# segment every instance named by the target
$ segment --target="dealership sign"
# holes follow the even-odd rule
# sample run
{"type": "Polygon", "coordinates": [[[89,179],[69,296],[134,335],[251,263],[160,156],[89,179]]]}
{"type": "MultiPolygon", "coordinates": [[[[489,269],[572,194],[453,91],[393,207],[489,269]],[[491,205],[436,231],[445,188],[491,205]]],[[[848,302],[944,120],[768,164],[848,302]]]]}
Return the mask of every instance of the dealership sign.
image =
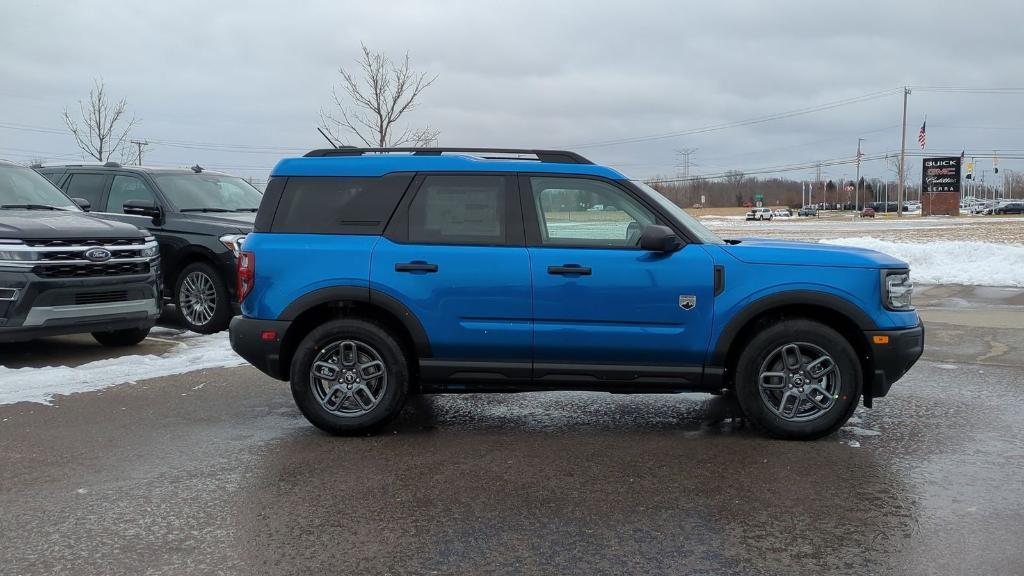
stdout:
{"type": "Polygon", "coordinates": [[[922,191],[926,193],[949,192],[959,193],[961,189],[960,185],[961,177],[961,158],[957,156],[950,157],[928,158],[923,159],[922,191]]]}

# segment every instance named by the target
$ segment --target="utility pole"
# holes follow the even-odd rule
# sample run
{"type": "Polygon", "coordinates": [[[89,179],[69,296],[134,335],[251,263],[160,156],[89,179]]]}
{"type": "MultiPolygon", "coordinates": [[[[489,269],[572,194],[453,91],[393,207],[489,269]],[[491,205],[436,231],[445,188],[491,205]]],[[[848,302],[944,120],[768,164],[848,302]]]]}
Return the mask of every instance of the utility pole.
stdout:
{"type": "Polygon", "coordinates": [[[143,154],[143,148],[149,145],[148,140],[144,141],[140,140],[130,140],[130,144],[136,145],[137,149],[137,158],[136,165],[142,166],[143,154]]]}
{"type": "Polygon", "coordinates": [[[690,156],[698,149],[694,148],[687,148],[689,149],[676,150],[676,152],[680,158],[677,167],[678,175],[681,179],[686,180],[689,178],[690,170],[690,156]]]}
{"type": "MultiPolygon", "coordinates": [[[[810,197],[813,204],[813,189],[814,185],[816,185],[821,182],[821,164],[819,161],[816,165],[816,173],[815,182],[810,192],[810,197]]],[[[822,196],[824,199],[824,191],[822,196]]]]}
{"type": "Polygon", "coordinates": [[[856,179],[855,184],[856,188],[855,197],[855,211],[859,212],[860,208],[859,200],[860,198],[860,166],[862,154],[861,151],[861,143],[864,138],[858,138],[856,162],[856,179]]]}
{"type": "Polygon", "coordinates": [[[906,137],[907,109],[908,97],[911,92],[910,88],[905,86],[903,92],[903,107],[902,120],[901,143],[901,149],[899,161],[899,168],[897,194],[897,215],[899,219],[903,217],[904,188],[905,158],[906,148],[906,137]]]}

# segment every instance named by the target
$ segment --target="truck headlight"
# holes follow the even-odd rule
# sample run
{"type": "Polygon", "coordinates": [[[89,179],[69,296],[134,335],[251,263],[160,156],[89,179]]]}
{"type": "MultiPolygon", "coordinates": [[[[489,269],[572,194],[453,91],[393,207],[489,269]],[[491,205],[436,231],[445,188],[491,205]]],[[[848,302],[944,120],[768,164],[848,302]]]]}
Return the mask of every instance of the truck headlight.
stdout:
{"type": "Polygon", "coordinates": [[[159,253],[159,246],[155,244],[156,238],[152,236],[147,236],[144,240],[147,244],[154,243],[154,245],[143,248],[140,252],[140,257],[156,257],[159,253]]]}
{"type": "Polygon", "coordinates": [[[229,234],[219,237],[220,242],[232,252],[236,258],[239,256],[246,236],[245,234],[229,234]]]}
{"type": "Polygon", "coordinates": [[[913,306],[911,302],[913,289],[913,284],[910,279],[909,271],[886,271],[884,274],[883,291],[883,303],[887,309],[900,311],[911,310],[913,306]]]}

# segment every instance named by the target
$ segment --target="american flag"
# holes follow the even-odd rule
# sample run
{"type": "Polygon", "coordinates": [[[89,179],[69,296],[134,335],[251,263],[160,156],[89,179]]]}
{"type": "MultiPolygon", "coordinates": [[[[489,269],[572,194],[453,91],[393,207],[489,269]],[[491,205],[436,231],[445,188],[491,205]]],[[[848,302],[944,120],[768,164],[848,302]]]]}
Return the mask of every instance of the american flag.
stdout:
{"type": "Polygon", "coordinates": [[[926,146],[926,119],[922,124],[919,132],[918,139],[919,144],[922,150],[924,150],[926,146]]]}

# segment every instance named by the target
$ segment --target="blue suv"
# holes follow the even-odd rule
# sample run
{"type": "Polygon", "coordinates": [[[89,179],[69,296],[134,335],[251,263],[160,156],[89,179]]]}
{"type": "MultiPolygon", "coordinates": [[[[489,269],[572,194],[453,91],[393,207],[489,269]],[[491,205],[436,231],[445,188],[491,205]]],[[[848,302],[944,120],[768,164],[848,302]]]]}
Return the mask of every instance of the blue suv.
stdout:
{"type": "Polygon", "coordinates": [[[868,407],[916,362],[923,350],[923,327],[911,304],[912,287],[906,263],[870,250],[797,242],[721,239],[649,186],[567,151],[490,149],[319,149],[277,164],[239,258],[238,292],[243,313],[230,322],[231,345],[240,355],[271,377],[288,381],[300,411],[318,428],[341,435],[379,428],[399,413],[409,393],[583,390],[635,393],[705,392],[734,395],[749,420],[775,437],[809,439],[832,433],[846,422],[861,399],[868,407]]]}

